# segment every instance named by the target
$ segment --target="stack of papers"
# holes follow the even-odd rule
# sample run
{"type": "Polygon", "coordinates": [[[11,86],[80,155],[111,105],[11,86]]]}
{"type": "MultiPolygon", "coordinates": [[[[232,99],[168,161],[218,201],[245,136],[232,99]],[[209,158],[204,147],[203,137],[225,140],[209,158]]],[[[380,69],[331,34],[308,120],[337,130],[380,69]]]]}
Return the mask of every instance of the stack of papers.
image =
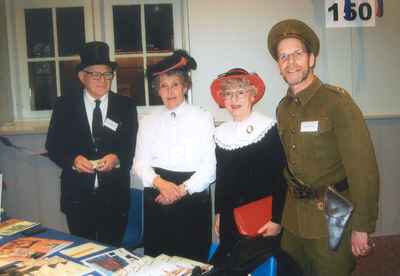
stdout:
{"type": "Polygon", "coordinates": [[[212,267],[211,265],[176,256],[170,256],[163,254],[154,258],[146,256],[140,259],[141,265],[136,269],[134,273],[129,275],[142,276],[191,276],[193,268],[197,266],[200,267],[203,272],[209,271],[212,267]]]}

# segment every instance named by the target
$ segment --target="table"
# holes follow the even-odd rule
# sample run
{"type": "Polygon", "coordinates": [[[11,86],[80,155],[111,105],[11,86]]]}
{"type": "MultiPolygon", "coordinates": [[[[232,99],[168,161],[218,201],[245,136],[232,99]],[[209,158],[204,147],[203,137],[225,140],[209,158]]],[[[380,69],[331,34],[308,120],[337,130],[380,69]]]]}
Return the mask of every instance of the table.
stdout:
{"type": "MultiPolygon", "coordinates": [[[[65,249],[77,246],[81,244],[89,242],[93,242],[92,241],[82,238],[69,234],[59,231],[45,227],[46,231],[45,232],[34,235],[31,237],[39,237],[43,238],[63,240],[71,241],[74,243],[63,249],[65,249]]],[[[60,256],[64,258],[74,262],[80,263],[83,259],[115,249],[115,247],[109,246],[98,242],[94,242],[107,247],[104,250],[96,252],[90,255],[85,256],[81,258],[72,258],[57,252],[49,256],[60,256]]],[[[0,241],[0,246],[10,241],[24,236],[20,233],[10,236],[4,236],[0,241]]],[[[87,275],[102,275],[97,272],[93,272],[87,275]]]]}

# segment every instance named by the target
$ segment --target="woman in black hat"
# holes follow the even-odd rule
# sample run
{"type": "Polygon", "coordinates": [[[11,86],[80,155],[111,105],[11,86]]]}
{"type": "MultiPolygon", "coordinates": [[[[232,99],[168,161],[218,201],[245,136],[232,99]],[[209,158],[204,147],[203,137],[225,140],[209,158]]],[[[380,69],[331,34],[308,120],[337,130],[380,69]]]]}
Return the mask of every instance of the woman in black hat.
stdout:
{"type": "Polygon", "coordinates": [[[280,224],[285,194],[285,187],[282,172],[285,162],[285,158],[276,127],[276,121],[252,110],[254,105],[263,97],[265,89],[264,83],[258,75],[236,67],[219,76],[211,85],[212,96],[220,107],[225,107],[233,119],[224,123],[217,128],[215,133],[217,166],[216,175],[215,205],[216,221],[214,228],[220,239],[219,246],[211,261],[216,266],[226,270],[225,275],[246,275],[252,271],[278,248],[278,239],[268,239],[267,236],[277,236],[280,232],[281,228],[280,224]],[[240,233],[234,218],[234,208],[235,208],[270,195],[272,196],[272,219],[267,221],[253,233],[254,238],[245,237],[240,233]],[[245,250],[249,253],[241,254],[245,250]]]}
{"type": "Polygon", "coordinates": [[[209,185],[215,180],[215,145],[213,139],[214,126],[213,119],[210,113],[199,108],[186,103],[185,98],[187,92],[191,87],[191,79],[188,72],[196,67],[196,61],[183,50],[177,50],[170,56],[149,68],[147,73],[152,82],[152,86],[161,98],[164,106],[156,110],[140,122],[134,165],[134,171],[142,180],[144,187],[144,254],[154,256],[164,253],[170,255],[175,255],[205,261],[211,239],[211,208],[209,190],[209,185]]]}

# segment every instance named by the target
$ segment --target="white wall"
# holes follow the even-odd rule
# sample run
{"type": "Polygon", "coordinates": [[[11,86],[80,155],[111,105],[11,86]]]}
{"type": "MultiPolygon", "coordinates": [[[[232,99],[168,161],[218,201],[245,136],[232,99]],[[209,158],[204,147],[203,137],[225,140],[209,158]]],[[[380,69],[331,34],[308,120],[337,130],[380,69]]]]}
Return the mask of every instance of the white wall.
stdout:
{"type": "Polygon", "coordinates": [[[190,52],[197,60],[199,65],[193,76],[193,103],[204,107],[212,111],[218,119],[227,119],[225,111],[218,108],[210,96],[209,87],[215,77],[233,67],[240,67],[259,73],[267,85],[267,94],[255,108],[274,117],[275,108],[280,99],[285,95],[286,87],[279,74],[274,61],[268,52],[266,45],[267,33],[274,24],[283,19],[292,18],[300,19],[310,25],[320,37],[321,51],[317,61],[316,74],[325,82],[343,87],[351,93],[366,115],[384,114],[400,114],[400,94],[398,90],[400,86],[399,70],[400,58],[400,36],[398,35],[400,6],[398,1],[385,1],[385,15],[381,18],[376,18],[376,28],[351,28],[325,29],[324,0],[281,0],[277,1],[255,0],[242,1],[224,0],[204,0],[198,1],[188,0],[190,52]]]}

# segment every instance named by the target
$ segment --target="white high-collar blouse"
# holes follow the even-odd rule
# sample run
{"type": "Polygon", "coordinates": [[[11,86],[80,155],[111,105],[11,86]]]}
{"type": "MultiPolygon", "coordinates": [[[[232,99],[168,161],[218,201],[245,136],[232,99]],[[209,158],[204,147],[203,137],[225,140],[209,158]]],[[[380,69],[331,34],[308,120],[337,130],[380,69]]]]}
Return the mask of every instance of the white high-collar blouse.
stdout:
{"type": "Polygon", "coordinates": [[[139,176],[142,180],[144,187],[152,187],[153,181],[157,175],[152,167],[157,167],[168,170],[179,172],[196,172],[185,183],[190,194],[203,191],[212,183],[215,181],[215,171],[216,167],[214,133],[214,122],[210,113],[198,107],[193,106],[186,103],[183,103],[174,110],[169,110],[164,107],[162,107],[151,114],[143,118],[139,123],[139,127],[133,168],[135,174],[139,176]]]}

